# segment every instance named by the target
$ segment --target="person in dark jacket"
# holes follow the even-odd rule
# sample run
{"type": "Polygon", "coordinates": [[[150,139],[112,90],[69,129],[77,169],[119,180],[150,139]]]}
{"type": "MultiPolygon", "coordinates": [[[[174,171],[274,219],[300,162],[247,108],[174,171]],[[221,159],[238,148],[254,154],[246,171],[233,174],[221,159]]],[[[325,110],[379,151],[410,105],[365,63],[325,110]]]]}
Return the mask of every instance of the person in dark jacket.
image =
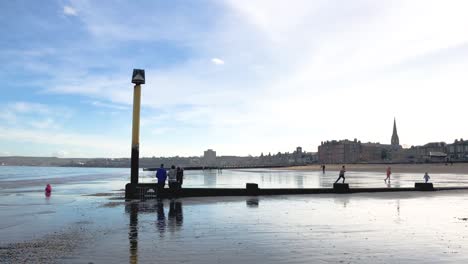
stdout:
{"type": "Polygon", "coordinates": [[[167,177],[167,173],[165,167],[164,169],[164,164],[161,164],[160,168],[158,169],[156,173],[156,177],[158,181],[157,183],[157,187],[158,191],[160,191],[164,189],[165,183],[167,177]]]}
{"type": "Polygon", "coordinates": [[[178,188],[181,188],[183,183],[183,173],[184,173],[182,168],[178,167],[177,168],[176,175],[178,186],[178,188]]]}

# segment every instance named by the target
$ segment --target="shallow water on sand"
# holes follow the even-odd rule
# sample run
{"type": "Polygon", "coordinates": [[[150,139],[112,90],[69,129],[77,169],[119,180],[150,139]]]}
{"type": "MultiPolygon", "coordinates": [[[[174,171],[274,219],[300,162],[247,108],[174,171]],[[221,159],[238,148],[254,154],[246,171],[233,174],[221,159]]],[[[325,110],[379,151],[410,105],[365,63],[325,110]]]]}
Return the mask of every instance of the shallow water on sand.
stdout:
{"type": "MultiPolygon", "coordinates": [[[[117,198],[128,179],[129,169],[93,169],[89,172],[85,169],[77,174],[67,174],[35,179],[0,177],[0,263],[28,263],[40,256],[43,263],[55,262],[64,263],[240,263],[422,263],[464,263],[468,261],[468,191],[413,192],[354,194],[337,194],[243,197],[187,198],[171,200],[126,202],[117,198]],[[48,181],[56,179],[51,197],[44,197],[43,189],[48,181]],[[37,241],[31,247],[14,244],[22,241],[37,241]],[[70,242],[66,252],[55,245],[70,242]],[[110,193],[111,197],[87,196],[96,193],[110,193]],[[19,247],[24,251],[15,251],[19,247]]],[[[221,173],[214,171],[187,171],[184,185],[192,187],[244,187],[246,182],[257,182],[262,188],[298,187],[330,187],[337,176],[337,172],[322,173],[315,171],[243,170],[226,170],[221,173]]],[[[347,172],[347,181],[353,187],[384,187],[384,173],[347,172]]],[[[431,175],[435,186],[468,185],[464,176],[452,174],[431,175]]],[[[409,187],[423,175],[393,173],[390,187],[409,187]]],[[[154,182],[153,173],[141,172],[140,182],[154,182]]]]}
{"type": "MultiPolygon", "coordinates": [[[[84,194],[88,193],[113,191],[122,189],[129,180],[130,169],[90,168],[60,168],[38,167],[18,167],[0,166],[0,197],[3,193],[7,193],[13,189],[16,193],[20,189],[24,191],[42,191],[47,183],[58,186],[54,191],[72,194],[84,194]]],[[[260,188],[314,188],[331,187],[338,176],[338,171],[328,171],[324,174],[320,171],[303,171],[268,169],[239,169],[237,170],[224,170],[220,172],[216,170],[194,171],[185,171],[184,180],[184,187],[233,188],[245,188],[245,184],[249,182],[258,183],[260,188]]],[[[422,174],[392,172],[391,181],[385,182],[385,172],[359,172],[347,171],[346,176],[346,181],[352,187],[413,187],[415,181],[423,182],[422,174]]],[[[468,186],[468,176],[460,174],[431,174],[431,181],[437,186],[468,186]]],[[[143,183],[156,183],[155,172],[141,171],[139,181],[143,183]]]]}
{"type": "Polygon", "coordinates": [[[66,260],[72,263],[94,262],[147,263],[151,262],[170,263],[366,263],[464,263],[468,260],[468,226],[464,217],[468,217],[468,192],[438,192],[437,194],[419,193],[393,193],[349,195],[311,195],[263,197],[205,198],[188,198],[172,200],[121,203],[110,208],[100,208],[100,212],[107,216],[105,220],[96,220],[90,225],[96,235],[94,242],[83,247],[66,260]]]}

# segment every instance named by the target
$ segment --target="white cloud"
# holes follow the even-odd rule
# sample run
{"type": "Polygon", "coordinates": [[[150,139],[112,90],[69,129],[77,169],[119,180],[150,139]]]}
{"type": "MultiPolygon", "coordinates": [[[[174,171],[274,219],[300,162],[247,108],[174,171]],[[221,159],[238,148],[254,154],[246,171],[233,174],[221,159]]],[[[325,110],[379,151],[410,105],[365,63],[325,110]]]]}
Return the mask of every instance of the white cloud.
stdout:
{"type": "Polygon", "coordinates": [[[3,107],[0,107],[0,118],[9,121],[14,121],[21,117],[29,116],[32,117],[59,117],[63,119],[69,118],[73,113],[72,109],[65,106],[56,106],[39,103],[22,101],[18,101],[14,102],[5,103],[3,107]]]}
{"type": "Polygon", "coordinates": [[[8,105],[8,107],[12,110],[19,113],[37,113],[46,114],[50,112],[50,110],[48,106],[44,104],[25,102],[15,102],[8,105]]]}
{"type": "Polygon", "coordinates": [[[46,118],[42,120],[35,120],[30,122],[30,123],[33,128],[40,129],[55,129],[59,127],[55,121],[51,118],[46,118]]]}
{"type": "Polygon", "coordinates": [[[161,136],[159,135],[164,135],[170,132],[175,130],[174,128],[166,127],[158,127],[160,128],[156,128],[151,131],[152,134],[154,135],[161,136]]]}
{"type": "Polygon", "coordinates": [[[77,16],[77,10],[74,8],[70,6],[64,6],[63,11],[64,14],[66,15],[73,16],[77,16]]]}
{"type": "Polygon", "coordinates": [[[16,114],[9,110],[4,110],[0,112],[0,119],[1,119],[9,123],[12,123],[16,121],[17,119],[16,114]]]}
{"type": "Polygon", "coordinates": [[[91,101],[90,104],[97,107],[107,108],[111,109],[120,110],[128,110],[129,108],[129,106],[127,105],[115,104],[111,103],[107,103],[99,101],[91,101]]]}
{"type": "Polygon", "coordinates": [[[0,151],[0,156],[11,156],[11,152],[5,151],[0,151]]]}
{"type": "Polygon", "coordinates": [[[211,60],[213,64],[218,65],[224,65],[225,62],[222,60],[218,58],[212,58],[211,60]]]}
{"type": "Polygon", "coordinates": [[[69,147],[74,148],[78,148],[84,151],[86,150],[88,155],[94,155],[91,153],[96,153],[96,155],[115,156],[113,157],[122,156],[128,156],[129,146],[121,144],[124,142],[108,136],[90,135],[79,133],[73,133],[44,130],[35,130],[20,128],[13,128],[0,126],[0,137],[5,140],[9,140],[18,142],[27,143],[41,144],[45,146],[59,146],[63,148],[69,147]]]}
{"type": "Polygon", "coordinates": [[[69,152],[64,150],[57,150],[59,151],[55,151],[52,153],[52,157],[57,157],[62,158],[67,157],[71,157],[69,152]]]}

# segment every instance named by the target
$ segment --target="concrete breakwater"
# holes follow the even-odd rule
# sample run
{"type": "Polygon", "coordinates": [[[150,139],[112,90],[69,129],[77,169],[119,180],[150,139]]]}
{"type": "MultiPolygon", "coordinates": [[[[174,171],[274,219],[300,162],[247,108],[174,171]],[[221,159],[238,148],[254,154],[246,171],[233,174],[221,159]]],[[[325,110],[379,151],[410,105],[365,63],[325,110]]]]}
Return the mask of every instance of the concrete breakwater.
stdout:
{"type": "Polygon", "coordinates": [[[468,187],[433,187],[432,184],[415,184],[415,187],[369,188],[351,188],[346,184],[338,184],[333,187],[335,188],[258,188],[258,184],[247,184],[245,188],[184,188],[177,190],[171,190],[166,188],[158,191],[156,184],[151,183],[129,184],[126,185],[125,194],[125,199],[144,199],[159,198],[182,197],[204,197],[227,196],[241,196],[264,195],[289,195],[312,194],[341,193],[366,193],[389,192],[422,191],[466,190],[468,190],[468,187]]]}

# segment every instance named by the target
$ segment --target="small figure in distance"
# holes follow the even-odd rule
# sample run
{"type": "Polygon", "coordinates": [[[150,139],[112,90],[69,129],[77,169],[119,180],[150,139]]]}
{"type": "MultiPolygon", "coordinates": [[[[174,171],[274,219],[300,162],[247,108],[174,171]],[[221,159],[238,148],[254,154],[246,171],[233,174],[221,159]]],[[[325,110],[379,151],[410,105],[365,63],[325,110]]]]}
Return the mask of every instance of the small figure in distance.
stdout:
{"type": "Polygon", "coordinates": [[[157,186],[158,191],[162,191],[164,189],[165,183],[167,177],[167,173],[165,167],[164,169],[164,164],[161,164],[159,169],[157,169],[156,175],[157,181],[158,179],[157,186]]]}
{"type": "Polygon", "coordinates": [[[177,172],[176,176],[179,190],[182,186],[183,182],[183,173],[184,173],[182,168],[178,167],[177,168],[177,172]]]}
{"type": "Polygon", "coordinates": [[[169,188],[172,190],[177,189],[177,176],[176,167],[173,165],[172,164],[170,171],[169,169],[168,178],[169,188]]]}
{"type": "Polygon", "coordinates": [[[429,183],[428,182],[430,178],[430,175],[429,177],[428,172],[425,172],[424,176],[423,177],[425,181],[425,183],[429,183]]]}
{"type": "Polygon", "coordinates": [[[346,171],[345,168],[345,166],[343,165],[341,170],[340,170],[338,179],[335,181],[335,185],[342,177],[343,181],[342,183],[346,182],[345,181],[345,176],[344,176],[346,171]]]}
{"type": "Polygon", "coordinates": [[[323,174],[325,174],[325,164],[322,164],[321,166],[323,174]]]}
{"type": "Polygon", "coordinates": [[[388,167],[387,168],[386,173],[386,177],[384,181],[387,182],[387,178],[390,183],[391,168],[390,166],[388,167]]]}
{"type": "Polygon", "coordinates": [[[50,184],[47,184],[45,189],[45,193],[46,197],[50,197],[51,196],[52,188],[50,184]]]}

